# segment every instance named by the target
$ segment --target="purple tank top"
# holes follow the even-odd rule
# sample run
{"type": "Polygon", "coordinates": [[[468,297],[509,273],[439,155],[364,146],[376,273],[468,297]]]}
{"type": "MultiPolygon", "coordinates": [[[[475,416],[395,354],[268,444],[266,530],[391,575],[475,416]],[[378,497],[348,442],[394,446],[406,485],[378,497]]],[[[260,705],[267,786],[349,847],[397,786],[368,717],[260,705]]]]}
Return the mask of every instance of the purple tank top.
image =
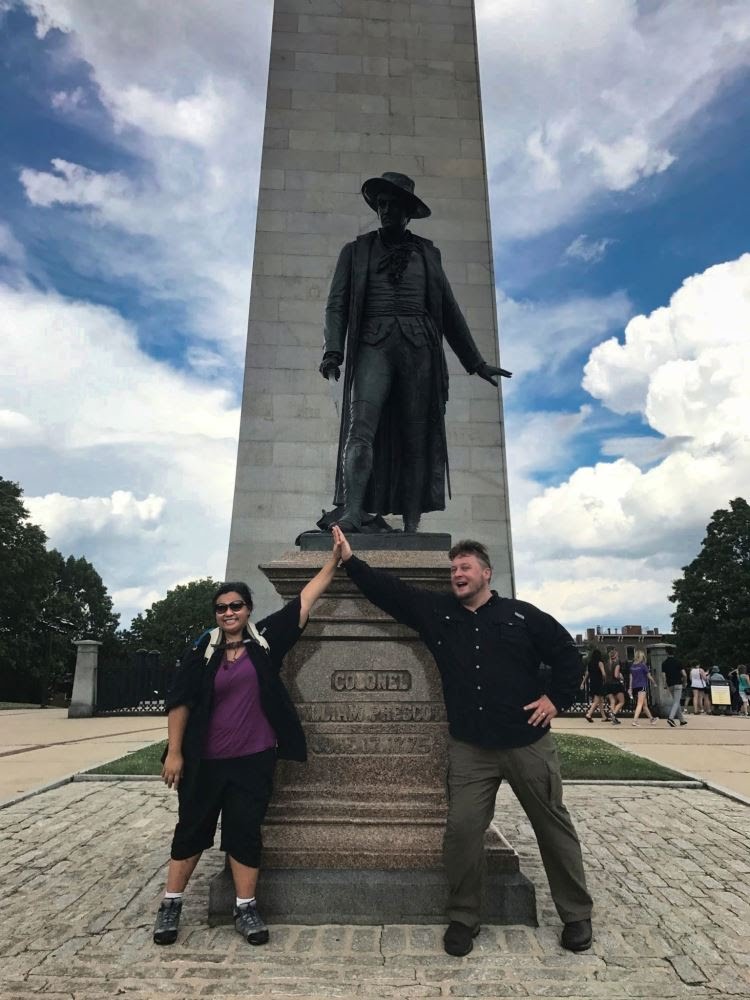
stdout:
{"type": "Polygon", "coordinates": [[[214,683],[214,702],[203,753],[203,757],[209,759],[235,758],[257,753],[276,746],[276,735],[262,709],[257,672],[245,648],[237,660],[231,663],[224,658],[216,673],[214,683]]]}
{"type": "Polygon", "coordinates": [[[645,689],[648,685],[648,665],[643,663],[631,665],[630,672],[631,684],[632,688],[640,688],[645,689]]]}

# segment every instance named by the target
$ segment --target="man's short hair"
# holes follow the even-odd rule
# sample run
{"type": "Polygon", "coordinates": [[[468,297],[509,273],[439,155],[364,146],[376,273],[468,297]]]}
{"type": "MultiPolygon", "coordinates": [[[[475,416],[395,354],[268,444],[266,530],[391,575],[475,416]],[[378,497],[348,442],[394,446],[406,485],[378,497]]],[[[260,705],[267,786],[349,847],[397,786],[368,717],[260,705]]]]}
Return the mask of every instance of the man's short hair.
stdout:
{"type": "Polygon", "coordinates": [[[491,561],[486,546],[480,542],[468,539],[458,541],[451,549],[448,554],[451,561],[461,555],[473,555],[488,568],[492,570],[491,561]]]}

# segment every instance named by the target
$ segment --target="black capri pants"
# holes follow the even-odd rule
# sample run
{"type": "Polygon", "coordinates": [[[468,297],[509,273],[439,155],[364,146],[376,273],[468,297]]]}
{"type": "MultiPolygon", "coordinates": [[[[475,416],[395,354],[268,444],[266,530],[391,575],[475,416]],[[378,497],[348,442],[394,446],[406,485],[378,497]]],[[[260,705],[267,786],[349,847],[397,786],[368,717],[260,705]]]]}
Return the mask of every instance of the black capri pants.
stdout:
{"type": "Polygon", "coordinates": [[[222,759],[203,759],[198,763],[196,773],[183,778],[178,787],[179,813],[171,848],[171,859],[184,860],[213,846],[218,820],[221,813],[221,837],[220,848],[241,864],[254,868],[260,867],[262,844],[261,828],[272,793],[276,754],[275,748],[243,757],[222,759]]]}

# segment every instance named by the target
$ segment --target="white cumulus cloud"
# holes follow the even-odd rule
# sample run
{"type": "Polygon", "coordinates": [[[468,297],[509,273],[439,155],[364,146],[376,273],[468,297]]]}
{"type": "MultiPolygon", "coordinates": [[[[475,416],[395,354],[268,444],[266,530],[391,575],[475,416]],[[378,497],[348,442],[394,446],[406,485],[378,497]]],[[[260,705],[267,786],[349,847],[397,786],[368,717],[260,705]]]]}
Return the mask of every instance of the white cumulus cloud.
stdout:
{"type": "Polygon", "coordinates": [[[476,0],[483,103],[496,232],[504,239],[521,238],[553,229],[589,204],[597,195],[628,190],[643,180],[666,171],[675,160],[675,144],[698,111],[704,109],[725,83],[750,63],[750,6],[742,0],[639,2],[635,0],[476,0]]]}
{"type": "MultiPolygon", "coordinates": [[[[669,305],[629,321],[623,343],[613,339],[593,348],[583,383],[590,393],[615,412],[639,412],[651,432],[646,449],[638,450],[638,438],[624,437],[619,458],[579,468],[558,485],[536,489],[517,513],[514,531],[527,572],[520,586],[544,598],[557,593],[556,611],[568,622],[582,628],[587,593],[593,602],[603,579],[611,578],[615,592],[636,594],[638,583],[652,601],[658,589],[662,596],[660,625],[665,626],[666,598],[682,566],[696,555],[711,513],[737,496],[747,496],[750,464],[750,409],[747,404],[750,365],[750,254],[691,276],[671,298],[669,305]],[[590,581],[580,581],[580,558],[589,558],[590,581]]],[[[617,455],[617,438],[606,441],[607,453],[617,455]]]]}
{"type": "MultiPolygon", "coordinates": [[[[47,530],[52,546],[90,558],[112,592],[127,594],[164,592],[178,580],[205,575],[222,576],[225,565],[240,409],[233,393],[147,356],[140,350],[135,329],[113,310],[30,289],[13,289],[0,285],[0,334],[4,361],[16,377],[4,380],[0,416],[0,459],[5,477],[21,482],[33,517],[47,530]]],[[[125,619],[143,607],[120,605],[125,619]]]]}

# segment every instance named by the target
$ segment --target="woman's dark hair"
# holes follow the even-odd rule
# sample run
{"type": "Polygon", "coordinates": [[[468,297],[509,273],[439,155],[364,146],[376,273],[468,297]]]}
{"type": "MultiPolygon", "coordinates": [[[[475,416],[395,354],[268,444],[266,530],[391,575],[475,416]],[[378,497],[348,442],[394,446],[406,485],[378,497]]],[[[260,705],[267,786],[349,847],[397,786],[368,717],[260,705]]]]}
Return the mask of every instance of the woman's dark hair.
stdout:
{"type": "Polygon", "coordinates": [[[252,592],[246,583],[237,581],[229,581],[224,583],[217,589],[212,598],[212,607],[215,605],[219,597],[230,592],[237,592],[251,611],[253,607],[252,592]]]}
{"type": "Polygon", "coordinates": [[[598,662],[605,663],[605,656],[597,647],[590,650],[586,663],[588,668],[595,666],[598,662]]]}

